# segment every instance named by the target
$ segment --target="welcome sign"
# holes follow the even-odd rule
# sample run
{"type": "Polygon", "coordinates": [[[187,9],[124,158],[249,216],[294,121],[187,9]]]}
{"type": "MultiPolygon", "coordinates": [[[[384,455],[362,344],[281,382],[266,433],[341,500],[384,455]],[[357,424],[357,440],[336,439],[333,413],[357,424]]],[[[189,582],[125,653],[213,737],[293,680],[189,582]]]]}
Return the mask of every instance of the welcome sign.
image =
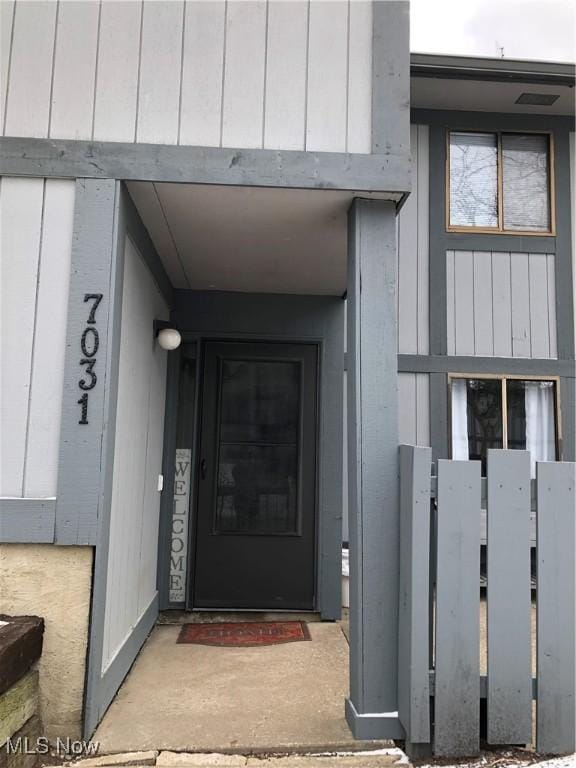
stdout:
{"type": "Polygon", "coordinates": [[[170,581],[169,598],[172,603],[185,603],[188,539],[188,525],[190,490],[191,462],[191,449],[176,448],[173,507],[171,547],[170,581]]]}

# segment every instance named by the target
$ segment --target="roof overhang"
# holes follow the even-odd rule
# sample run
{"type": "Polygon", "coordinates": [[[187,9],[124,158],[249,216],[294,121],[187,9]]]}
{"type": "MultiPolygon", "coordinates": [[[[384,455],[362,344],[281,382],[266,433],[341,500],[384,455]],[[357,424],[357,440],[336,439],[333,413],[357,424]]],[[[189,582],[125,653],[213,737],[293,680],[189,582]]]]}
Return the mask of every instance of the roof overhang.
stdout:
{"type": "Polygon", "coordinates": [[[413,53],[411,57],[411,102],[413,108],[479,111],[488,111],[533,114],[574,115],[576,64],[568,63],[427,54],[413,53]],[[558,96],[554,103],[549,107],[539,105],[517,104],[516,100],[525,92],[532,94],[548,94],[558,96]]]}

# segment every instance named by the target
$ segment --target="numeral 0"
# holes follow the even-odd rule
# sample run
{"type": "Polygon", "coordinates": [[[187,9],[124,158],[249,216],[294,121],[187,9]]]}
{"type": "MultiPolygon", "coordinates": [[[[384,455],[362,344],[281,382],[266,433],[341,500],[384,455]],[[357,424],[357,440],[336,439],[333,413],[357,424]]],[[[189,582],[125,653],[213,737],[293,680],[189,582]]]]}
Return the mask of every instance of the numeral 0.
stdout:
{"type": "Polygon", "coordinates": [[[99,346],[99,337],[98,330],[93,327],[89,327],[84,330],[81,339],[81,349],[85,358],[93,358],[97,353],[99,346]],[[90,344],[92,348],[88,348],[90,344]]]}

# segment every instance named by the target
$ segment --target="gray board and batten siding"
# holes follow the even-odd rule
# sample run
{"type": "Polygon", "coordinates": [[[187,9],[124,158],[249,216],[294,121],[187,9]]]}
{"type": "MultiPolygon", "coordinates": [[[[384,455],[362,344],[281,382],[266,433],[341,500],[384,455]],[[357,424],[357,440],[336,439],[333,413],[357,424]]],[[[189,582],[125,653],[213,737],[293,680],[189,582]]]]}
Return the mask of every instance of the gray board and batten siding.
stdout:
{"type": "Polygon", "coordinates": [[[0,478],[0,540],[12,542],[53,541],[54,536],[60,426],[66,333],[67,309],[76,189],[73,180],[13,178],[0,179],[1,252],[5,260],[10,256],[10,270],[3,269],[1,285],[2,322],[0,347],[2,372],[0,478]]]}
{"type": "MultiPolygon", "coordinates": [[[[574,122],[573,118],[423,110],[412,110],[412,121],[429,130],[429,216],[429,350],[423,354],[399,350],[400,389],[407,390],[407,374],[428,374],[430,442],[434,460],[449,457],[448,372],[477,374],[502,373],[560,377],[562,459],[573,460],[576,453],[576,410],[574,289],[576,285],[576,271],[573,254],[574,242],[571,175],[574,181],[574,122]],[[446,132],[450,129],[471,130],[552,131],[554,135],[555,162],[556,236],[518,236],[503,234],[449,233],[445,226],[446,132]]],[[[415,403],[416,410],[410,418],[407,405],[401,423],[401,434],[413,440],[421,407],[414,395],[408,395],[415,403]]],[[[408,392],[417,390],[412,380],[408,392]]],[[[416,174],[416,185],[421,185],[420,177],[416,174]]]]}
{"type": "MultiPolygon", "coordinates": [[[[319,526],[317,533],[317,608],[325,619],[334,619],[340,615],[341,542],[342,516],[342,438],[344,301],[336,297],[274,295],[181,290],[175,292],[175,304],[171,318],[180,330],[185,342],[198,342],[204,339],[265,340],[274,341],[311,342],[318,344],[320,353],[319,392],[319,445],[317,487],[317,518],[319,526]]],[[[161,607],[169,607],[170,535],[172,521],[173,461],[169,460],[176,450],[174,428],[168,431],[165,449],[165,491],[162,504],[160,540],[166,543],[159,553],[159,586],[161,607]]],[[[170,366],[171,377],[168,382],[168,393],[175,405],[178,373],[176,364],[170,366]]],[[[191,539],[188,550],[190,559],[193,555],[194,543],[191,539]]],[[[191,488],[196,483],[193,470],[191,488]]],[[[193,569],[188,562],[188,574],[193,569]]],[[[189,582],[188,595],[193,590],[189,582]]]]}
{"type": "Polygon", "coordinates": [[[3,32],[1,174],[98,178],[347,190],[379,194],[399,202],[410,188],[408,9],[406,0],[373,3],[366,0],[330,4],[317,0],[307,4],[263,2],[244,4],[189,2],[130,4],[110,2],[100,8],[90,4],[57,4],[50,1],[33,6],[2,2],[3,32]]]}
{"type": "MultiPolygon", "coordinates": [[[[78,140],[362,153],[371,152],[372,42],[373,11],[371,2],[250,3],[190,2],[103,3],[2,3],[2,89],[3,135],[78,140]]],[[[380,86],[384,98],[396,98],[406,86],[409,74],[408,48],[396,51],[406,81],[397,92],[385,94],[386,81],[380,86]]],[[[385,28],[381,55],[386,57],[392,33],[385,28]]],[[[399,11],[383,9],[374,13],[398,15],[399,11]]],[[[404,45],[404,38],[396,35],[395,47],[404,45]]],[[[405,141],[402,125],[397,140],[405,141]]]]}

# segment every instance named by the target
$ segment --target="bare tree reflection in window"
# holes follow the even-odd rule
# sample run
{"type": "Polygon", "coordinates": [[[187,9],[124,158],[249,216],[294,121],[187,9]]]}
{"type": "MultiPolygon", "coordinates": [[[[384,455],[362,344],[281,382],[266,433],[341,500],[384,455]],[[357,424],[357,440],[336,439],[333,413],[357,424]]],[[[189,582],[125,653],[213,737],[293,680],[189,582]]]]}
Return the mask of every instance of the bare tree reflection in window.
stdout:
{"type": "Polygon", "coordinates": [[[450,224],[454,226],[498,227],[498,183],[497,160],[497,138],[495,134],[465,133],[452,132],[450,136],[450,224]]]}

